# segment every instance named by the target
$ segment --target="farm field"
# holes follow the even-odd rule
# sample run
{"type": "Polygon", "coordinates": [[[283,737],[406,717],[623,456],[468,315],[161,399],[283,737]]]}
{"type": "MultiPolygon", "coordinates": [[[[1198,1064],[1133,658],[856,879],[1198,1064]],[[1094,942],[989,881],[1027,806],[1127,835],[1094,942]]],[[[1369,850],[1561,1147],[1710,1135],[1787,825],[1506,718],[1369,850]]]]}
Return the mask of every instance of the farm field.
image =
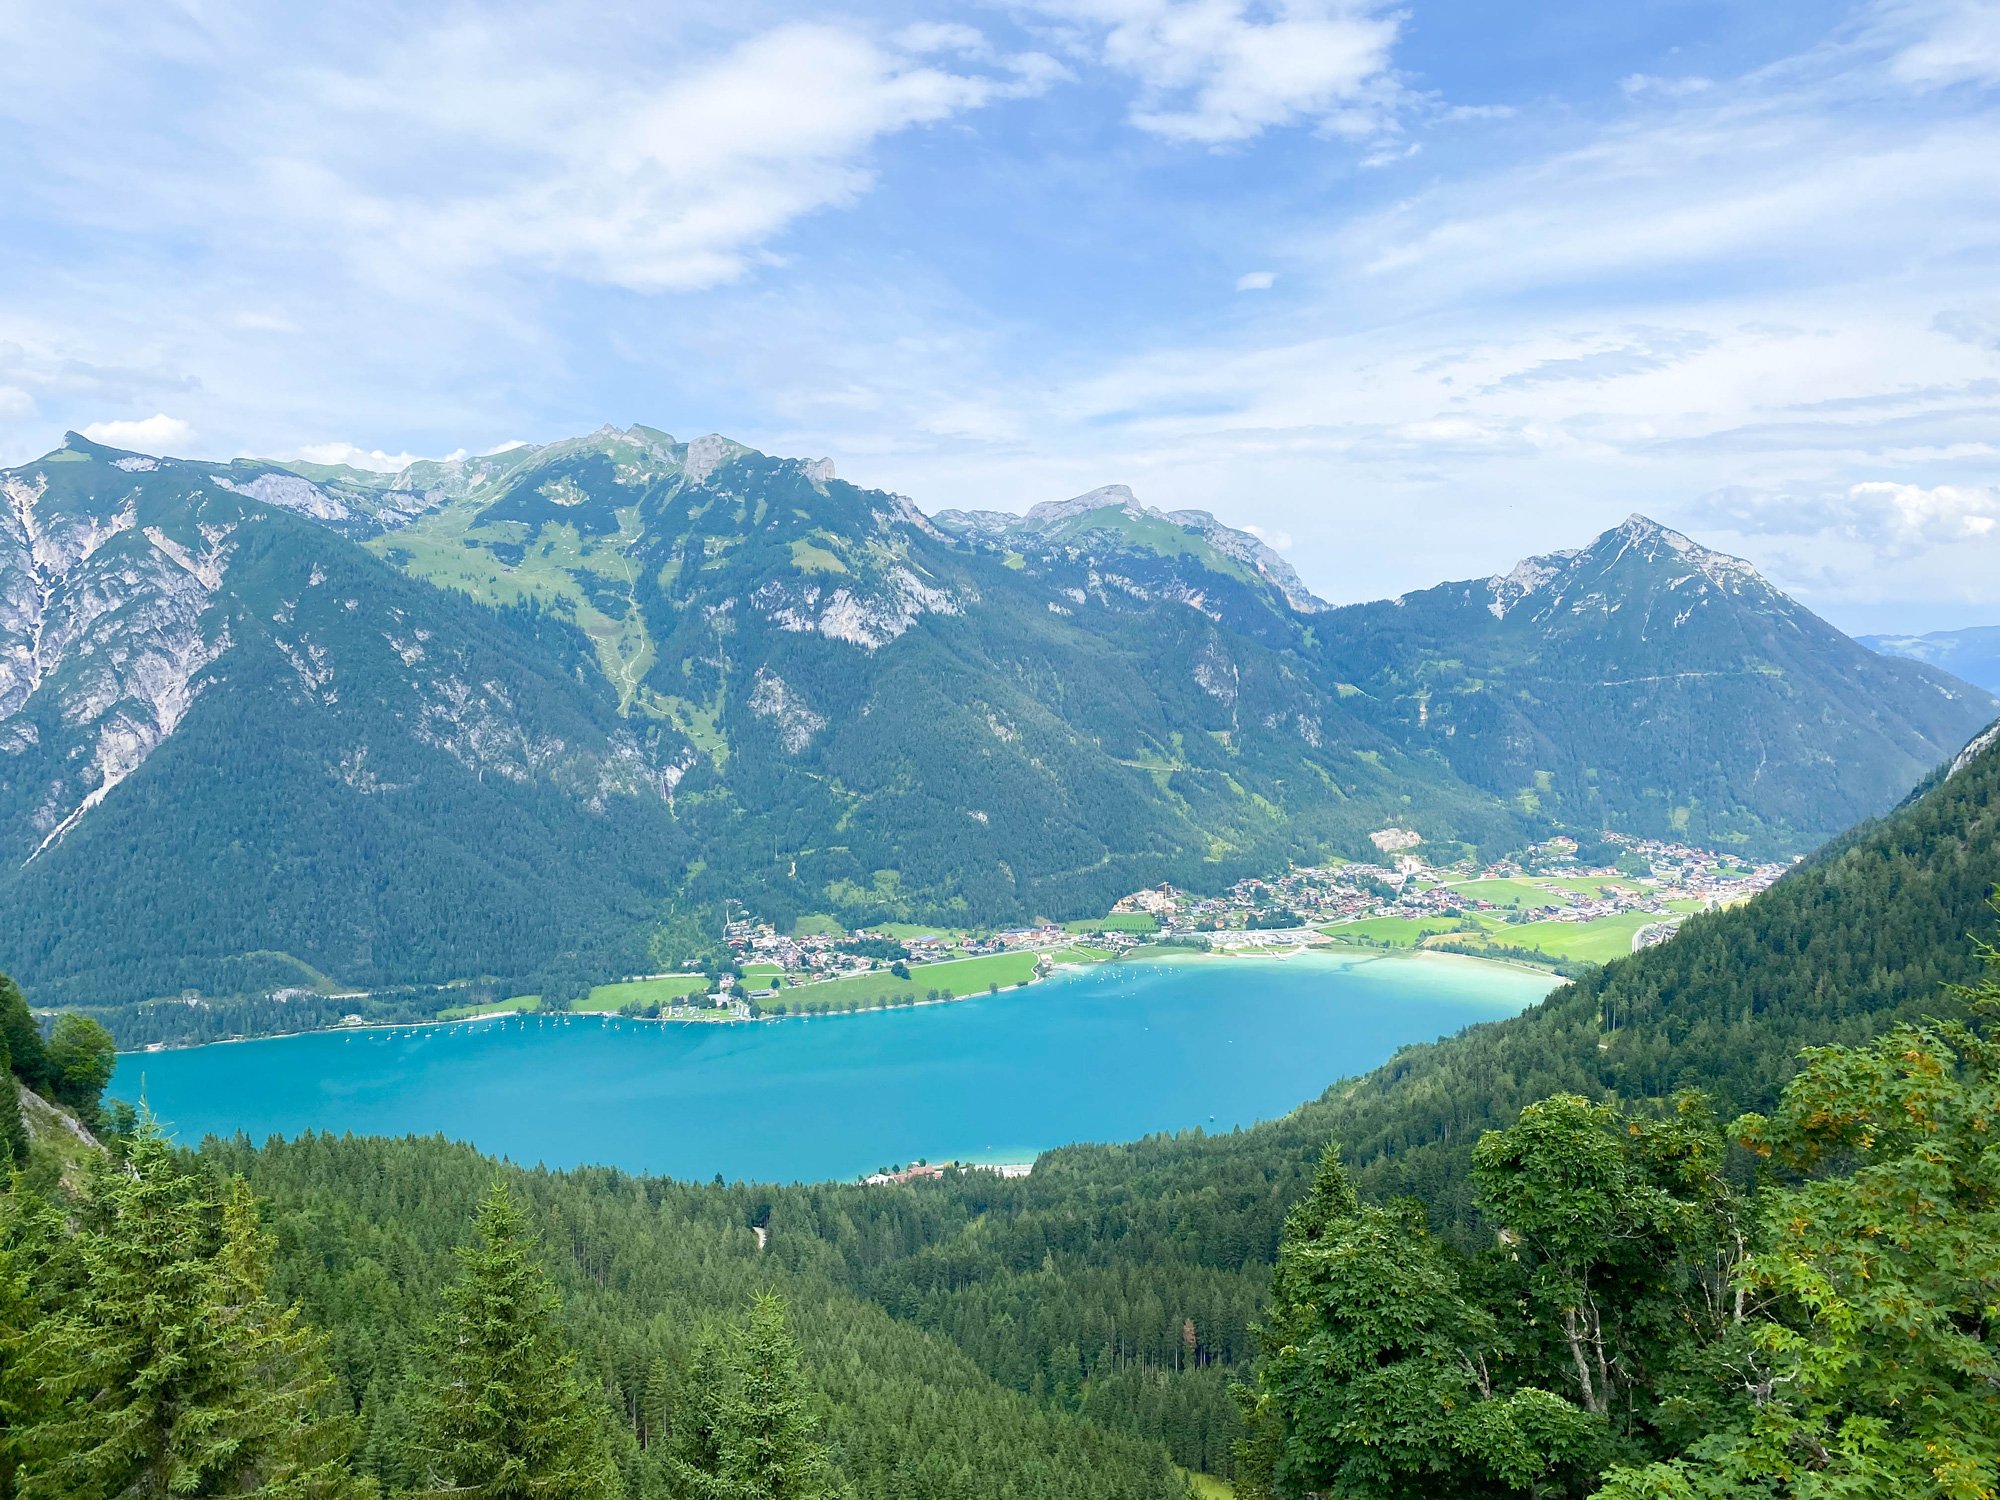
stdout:
{"type": "Polygon", "coordinates": [[[959,938],[974,930],[933,924],[885,922],[873,924],[868,930],[902,941],[923,937],[934,937],[941,940],[959,938]]]}
{"type": "Polygon", "coordinates": [[[1593,896],[1604,889],[1611,888],[1627,892],[1635,892],[1643,889],[1641,883],[1624,877],[1562,877],[1547,879],[1539,882],[1584,896],[1593,896]]]}

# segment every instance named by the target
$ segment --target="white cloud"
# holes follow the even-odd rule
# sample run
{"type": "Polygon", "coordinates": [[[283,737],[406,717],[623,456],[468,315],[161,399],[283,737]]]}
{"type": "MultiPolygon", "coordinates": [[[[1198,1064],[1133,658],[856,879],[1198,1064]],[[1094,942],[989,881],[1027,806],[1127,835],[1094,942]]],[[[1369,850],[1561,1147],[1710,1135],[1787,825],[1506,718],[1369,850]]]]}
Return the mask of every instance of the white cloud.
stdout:
{"type": "Polygon", "coordinates": [[[1143,90],[1129,117],[1140,128],[1168,139],[1216,146],[1246,141],[1269,129],[1307,122],[1338,135],[1368,136],[1382,127],[1401,93],[1389,67],[1403,15],[1360,0],[1291,0],[1269,7],[1244,0],[1045,0],[1040,9],[1093,29],[1103,63],[1134,78],[1143,90]]]}
{"type": "Polygon", "coordinates": [[[1658,370],[1714,347],[1715,337],[1699,330],[1640,330],[1636,336],[1582,352],[1542,358],[1528,367],[1510,372],[1484,388],[1488,392],[1523,390],[1535,386],[1574,381],[1597,383],[1658,370]]]}
{"type": "Polygon", "coordinates": [[[195,429],[186,421],[160,413],[145,419],[92,422],[81,429],[84,437],[107,446],[154,454],[166,454],[171,450],[187,451],[195,438],[195,429]]]}
{"type": "MultiPolygon", "coordinates": [[[[379,449],[364,449],[349,442],[336,441],[302,445],[289,455],[289,459],[317,465],[343,465],[358,469],[387,473],[397,473],[415,463],[423,460],[428,456],[406,452],[391,454],[379,449]]],[[[445,455],[439,461],[447,462],[467,457],[467,450],[461,448],[445,455]]],[[[509,444],[492,451],[499,452],[520,444],[509,444]]]]}
{"type": "Polygon", "coordinates": [[[1847,492],[1848,505],[1857,517],[1878,515],[1890,539],[1901,545],[1937,544],[1994,537],[2000,525],[2000,487],[1924,486],[1880,480],[1854,485],[1847,492]]]}
{"type": "Polygon", "coordinates": [[[2000,9],[1987,0],[1893,0],[1878,7],[1877,38],[1903,35],[1906,39],[1892,60],[1891,71],[1899,81],[1925,89],[1963,83],[1988,84],[2000,82],[2000,9]]]}
{"type": "Polygon", "coordinates": [[[1361,158],[1359,165],[1364,169],[1378,169],[1416,156],[1423,150],[1419,142],[1391,143],[1376,147],[1361,158]]]}
{"type": "Polygon", "coordinates": [[[1748,486],[1732,486],[1703,497],[1695,512],[1706,521],[1742,535],[1840,539],[1854,543],[1885,563],[1921,557],[1940,549],[1963,548],[1967,543],[2000,542],[2000,487],[1921,484],[1877,479],[1819,493],[1765,490],[1748,486]]]}
{"type": "Polygon", "coordinates": [[[1685,98],[1708,91],[1714,87],[1713,80],[1699,76],[1689,76],[1670,78],[1638,73],[1634,73],[1620,80],[1620,89],[1627,97],[1636,98],[1651,96],[1673,99],[1685,98]]]}
{"type": "Polygon", "coordinates": [[[1267,290],[1273,287],[1276,277],[1274,272],[1265,270],[1246,272],[1238,278],[1235,284],[1236,291],[1248,291],[1267,290]]]}
{"type": "Polygon", "coordinates": [[[447,29],[394,54],[374,73],[319,72],[267,132],[275,140],[315,142],[317,150],[270,155],[263,164],[267,196],[295,216],[332,217],[388,277],[415,265],[439,273],[484,265],[523,265],[645,291],[693,290],[729,282],[769,255],[768,244],[804,215],[852,203],[872,185],[868,153],[885,137],[1048,87],[1059,68],[1033,53],[975,72],[953,71],[925,61],[920,53],[972,50],[980,35],[967,26],[929,25],[903,33],[909,48],[890,47],[847,25],[795,22],[763,32],[647,86],[521,56],[510,40],[447,29]],[[454,165],[449,173],[411,177],[401,163],[421,148],[454,165]],[[396,150],[357,153],[345,145],[372,132],[397,138],[396,150]]]}
{"type": "Polygon", "coordinates": [[[0,385],[0,419],[17,420],[28,420],[38,414],[38,407],[32,395],[27,391],[16,386],[0,385]]]}
{"type": "Polygon", "coordinates": [[[993,49],[984,34],[970,25],[951,22],[921,22],[905,27],[894,36],[895,44],[903,50],[917,54],[951,52],[970,58],[983,58],[991,55],[993,49]]]}

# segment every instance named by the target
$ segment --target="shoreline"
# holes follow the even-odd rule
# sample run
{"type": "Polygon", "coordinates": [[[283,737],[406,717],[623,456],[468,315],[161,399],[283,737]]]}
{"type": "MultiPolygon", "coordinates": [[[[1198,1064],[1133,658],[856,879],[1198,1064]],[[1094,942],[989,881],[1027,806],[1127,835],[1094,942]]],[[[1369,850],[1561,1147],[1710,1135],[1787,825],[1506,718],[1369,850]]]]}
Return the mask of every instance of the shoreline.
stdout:
{"type": "Polygon", "coordinates": [[[115,1053],[118,1058],[139,1058],[163,1052],[314,1036],[469,1026],[518,1018],[568,1019],[581,1018],[651,1025],[712,1026],[753,1025],[840,1019],[996,998],[1041,985],[1064,974],[1078,974],[1138,959],[1155,962],[1211,961],[1222,962],[1294,961],[1318,956],[1338,960],[1352,955],[1358,963],[1388,960],[1450,960],[1547,978],[1557,987],[1569,981],[1552,970],[1515,960],[1444,951],[1370,944],[1329,942],[1297,945],[1286,950],[1214,951],[1166,945],[1146,945],[1104,961],[1051,963],[1048,972],[998,990],[911,1001],[905,1004],[871,1004],[854,1009],[710,1019],[703,1018],[626,1016],[616,1010],[575,1010],[563,1012],[503,1010],[477,1016],[325,1026],[199,1041],[168,1042],[115,1053]]]}

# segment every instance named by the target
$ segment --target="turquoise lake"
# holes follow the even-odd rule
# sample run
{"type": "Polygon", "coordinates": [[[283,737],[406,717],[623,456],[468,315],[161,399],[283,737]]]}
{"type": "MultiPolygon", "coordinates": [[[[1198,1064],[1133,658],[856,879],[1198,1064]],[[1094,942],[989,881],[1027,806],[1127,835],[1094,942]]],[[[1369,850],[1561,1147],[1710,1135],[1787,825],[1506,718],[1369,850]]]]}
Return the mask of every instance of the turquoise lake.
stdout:
{"type": "Polygon", "coordinates": [[[1022,1161],[1051,1146],[1198,1126],[1217,1131],[1281,1115],[1338,1080],[1383,1062],[1399,1047],[1521,1011],[1552,988],[1544,977],[1462,959],[1311,954],[1288,959],[1141,959],[1072,972],[1023,989],[947,1004],[771,1023],[666,1024],[593,1017],[517,1017],[447,1025],[335,1032],[122,1056],[111,1092],[147,1105],[184,1142],[243,1130],[254,1139],[313,1130],[393,1135],[442,1133],[524,1164],[604,1164],[679,1177],[782,1181],[845,1178],[917,1158],[1022,1161]]]}

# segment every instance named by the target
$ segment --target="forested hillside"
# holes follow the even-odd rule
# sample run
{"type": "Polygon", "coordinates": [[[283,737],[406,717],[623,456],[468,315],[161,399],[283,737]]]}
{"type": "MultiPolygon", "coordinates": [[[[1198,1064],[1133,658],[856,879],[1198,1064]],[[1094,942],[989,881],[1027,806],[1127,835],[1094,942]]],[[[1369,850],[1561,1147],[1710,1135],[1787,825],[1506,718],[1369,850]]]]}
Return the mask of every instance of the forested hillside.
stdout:
{"type": "MultiPolygon", "coordinates": [[[[1979,974],[1978,942],[2000,927],[1988,900],[2000,878],[2000,744],[1991,736],[1892,816],[1854,832],[1745,906],[1691,920],[1676,938],[1563,988],[1525,1015],[1404,1052],[1375,1073],[1337,1086],[1284,1119],[1225,1136],[1186,1135],[1051,1152],[1025,1181],[963,1178],[886,1203],[840,1188],[797,1190],[777,1216],[853,1225],[832,1235],[852,1283],[897,1313],[948,1333],[1008,1382],[1169,1440],[1184,1463],[1223,1469],[1236,1422],[1225,1379],[1246,1357],[1285,1215],[1306,1191],[1323,1144],[1340,1141],[1357,1189],[1372,1202],[1410,1194],[1426,1204],[1441,1237],[1470,1248],[1490,1229],[1475,1204],[1471,1154],[1483,1131],[1510,1125],[1524,1106],[1562,1091],[1642,1109],[1685,1087],[1709,1091],[1717,1115],[1774,1107],[1805,1046],[1861,1042],[1897,1022],[1955,1010],[1950,988],[1979,974]]],[[[803,1253],[781,1234],[774,1253],[803,1253]]]]}
{"type": "MultiPolygon", "coordinates": [[[[1818,1123],[1921,1083],[1941,1125],[1971,1143],[1994,1063],[1975,1033],[1907,1030],[1884,1049],[1832,1055],[1792,1098],[1780,1098],[1805,1046],[1867,1043],[1893,1026],[1960,1007],[1948,986],[1976,979],[2000,858],[2000,737],[1989,735],[1891,817],[1857,831],[1745,906],[1691,922],[1682,935],[1558,992],[1530,1013],[1418,1049],[1265,1127],[1049,1152],[1026,1180],[970,1175],[903,1189],[672,1184],[603,1171],[500,1174],[541,1232],[602,1440],[633,1494],[678,1493],[648,1453],[668,1409],[704,1410],[689,1387],[748,1331],[703,1345],[698,1329],[740,1321],[760,1288],[789,1299],[830,1451],[862,1494],[1164,1495],[1179,1487],[1164,1457],[1288,1495],[1305,1494],[1364,1450],[1414,1485],[1449,1475],[1470,1493],[1587,1493],[1614,1464],[1680,1463],[1616,1480],[1618,1494],[1693,1493],[1772,1421],[1811,1442],[1882,1409],[1866,1364],[1800,1367],[1808,1401],[1750,1410],[1713,1378],[1711,1358],[1797,1359],[1846,1335],[1778,1298],[1687,1337],[1665,1334],[1741,1276],[1751,1285],[1816,1267],[1848,1286],[1851,1194],[1751,1197],[1753,1155],[1725,1152],[1720,1122],[1747,1108],[1770,1117],[1736,1129],[1775,1162],[1839,1167],[1858,1160],[1818,1123]],[[1349,1431],[1372,1400],[1463,1379],[1462,1349],[1489,1350],[1476,1411],[1386,1455],[1349,1431]],[[1614,1359],[1608,1384],[1576,1384],[1560,1309],[1581,1276],[1614,1359]],[[1329,1265],[1312,1246],[1337,1244],[1342,1265],[1419,1278],[1396,1283],[1394,1329],[1369,1322],[1365,1276],[1294,1301],[1329,1265]],[[1344,1309],[1331,1323],[1300,1324],[1300,1337],[1331,1340],[1323,1375],[1293,1378],[1269,1330],[1344,1309]],[[1346,1369],[1395,1372],[1338,1397],[1343,1416],[1302,1449],[1294,1441],[1346,1369]],[[1260,1403],[1247,1431],[1228,1385],[1256,1369],[1260,1403]],[[1531,1237],[1532,1261],[1484,1254],[1500,1227],[1531,1237]],[[1609,1226],[1605,1242],[1550,1238],[1559,1223],[1609,1226]],[[1508,1318],[1548,1296],[1549,1315],[1510,1333],[1508,1318]],[[1909,1059],[1936,1059],[1935,1087],[1909,1059]],[[1266,1311],[1282,1244],[1279,1303],[1266,1311]],[[1569,1175],[1592,1160],[1598,1188],[1569,1175]],[[1375,1208],[1405,1193],[1421,1208],[1375,1208]]],[[[265,1199],[278,1240],[264,1292],[328,1330],[329,1411],[353,1424],[361,1467],[399,1484],[424,1460],[426,1337],[496,1167],[456,1145],[312,1138],[289,1144],[209,1143],[192,1195],[219,1206],[226,1173],[242,1173],[265,1199]]],[[[1956,1280],[1923,1284],[1926,1378],[1952,1384],[1956,1280]]],[[[1883,1194],[1903,1192],[1911,1142],[1884,1126],[1860,1159],[1883,1194]]],[[[1925,1408],[1941,1443],[1984,1432],[1977,1406],[1925,1408]]],[[[1906,1454],[1912,1418],[1887,1412],[1885,1446],[1852,1462],[1906,1454]]]]}

